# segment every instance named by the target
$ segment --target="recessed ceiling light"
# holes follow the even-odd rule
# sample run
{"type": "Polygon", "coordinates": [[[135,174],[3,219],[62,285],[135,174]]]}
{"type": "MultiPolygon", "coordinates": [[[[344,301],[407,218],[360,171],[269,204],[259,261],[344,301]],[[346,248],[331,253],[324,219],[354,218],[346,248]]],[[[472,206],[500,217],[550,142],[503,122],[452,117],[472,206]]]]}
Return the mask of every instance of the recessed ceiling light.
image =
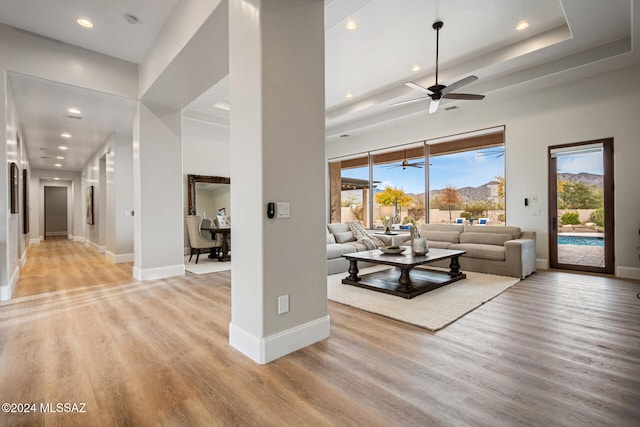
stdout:
{"type": "Polygon", "coordinates": [[[64,132],[66,133],[62,133],[61,136],[61,137],[65,138],[69,139],[67,138],[71,138],[71,134],[64,132]]]}
{"type": "Polygon", "coordinates": [[[411,69],[411,71],[416,72],[421,70],[421,68],[418,64],[414,65],[411,69]]]}
{"type": "Polygon", "coordinates": [[[351,19],[346,22],[345,27],[346,28],[349,30],[354,30],[356,29],[358,24],[357,23],[355,20],[351,19]]]}
{"type": "Polygon", "coordinates": [[[348,92],[345,97],[349,99],[353,98],[353,96],[351,92],[348,92]]]}
{"type": "Polygon", "coordinates": [[[64,146],[59,146],[58,148],[61,150],[68,150],[68,147],[64,146]]]}
{"type": "Polygon", "coordinates": [[[54,166],[59,167],[63,166],[59,163],[55,163],[57,164],[54,164],[54,166]]]}
{"type": "Polygon", "coordinates": [[[78,24],[83,27],[88,28],[93,28],[93,23],[89,20],[85,18],[78,18],[77,21],[78,24]]]}
{"type": "Polygon", "coordinates": [[[522,21],[516,26],[516,30],[521,31],[522,31],[528,28],[529,27],[529,23],[526,21],[522,21]]]}
{"type": "Polygon", "coordinates": [[[54,177],[53,180],[60,180],[60,178],[58,177],[54,177]]]}
{"type": "Polygon", "coordinates": [[[56,158],[60,160],[63,160],[65,158],[62,156],[57,156],[56,158]]]}
{"type": "Polygon", "coordinates": [[[79,115],[82,112],[78,109],[73,107],[67,109],[68,113],[75,114],[79,115]]]}

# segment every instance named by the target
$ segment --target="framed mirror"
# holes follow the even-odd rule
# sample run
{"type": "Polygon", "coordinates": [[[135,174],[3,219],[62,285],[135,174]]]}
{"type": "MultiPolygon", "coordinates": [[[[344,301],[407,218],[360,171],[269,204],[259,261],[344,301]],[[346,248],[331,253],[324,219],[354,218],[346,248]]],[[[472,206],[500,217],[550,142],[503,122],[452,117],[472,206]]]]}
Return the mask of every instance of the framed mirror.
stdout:
{"type": "Polygon", "coordinates": [[[208,218],[215,218],[221,211],[225,216],[230,216],[230,178],[226,177],[214,176],[196,175],[188,174],[188,211],[189,215],[201,215],[208,218]]]}

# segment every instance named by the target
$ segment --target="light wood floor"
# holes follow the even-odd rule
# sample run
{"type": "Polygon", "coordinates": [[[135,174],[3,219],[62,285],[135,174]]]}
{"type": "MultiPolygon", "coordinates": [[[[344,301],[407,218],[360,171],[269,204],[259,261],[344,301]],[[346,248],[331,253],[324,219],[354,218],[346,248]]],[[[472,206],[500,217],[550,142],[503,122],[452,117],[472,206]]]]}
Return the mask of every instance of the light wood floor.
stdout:
{"type": "Polygon", "coordinates": [[[611,278],[552,271],[537,273],[436,334],[330,301],[331,338],[266,365],[257,365],[228,345],[228,326],[230,319],[230,272],[130,283],[112,271],[127,269],[110,265],[80,244],[57,240],[32,247],[13,301],[0,304],[0,402],[86,403],[85,414],[0,414],[0,425],[151,426],[155,425],[294,426],[513,426],[527,425],[544,426],[632,426],[640,422],[640,312],[640,283],[611,278]],[[88,277],[87,286],[79,286],[78,277],[88,277]]]}

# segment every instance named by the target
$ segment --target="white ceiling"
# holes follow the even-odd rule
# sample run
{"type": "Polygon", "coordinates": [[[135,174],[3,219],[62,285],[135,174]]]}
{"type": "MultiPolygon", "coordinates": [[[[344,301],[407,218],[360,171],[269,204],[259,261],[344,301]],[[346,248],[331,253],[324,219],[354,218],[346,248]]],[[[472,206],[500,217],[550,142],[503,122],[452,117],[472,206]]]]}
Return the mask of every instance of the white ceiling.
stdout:
{"type": "MultiPolygon", "coordinates": [[[[446,85],[472,74],[480,79],[464,88],[464,92],[486,94],[485,101],[443,101],[437,114],[448,114],[444,107],[475,108],[482,104],[640,62],[632,37],[638,38],[640,0],[325,0],[326,102],[328,140],[409,115],[423,114],[427,120],[427,101],[391,108],[393,102],[420,97],[403,83],[412,80],[429,87],[435,80],[435,33],[431,24],[439,19],[445,23],[440,35],[439,82],[446,85]],[[519,33],[514,28],[522,19],[530,22],[530,28],[519,33]],[[353,32],[344,27],[349,18],[359,25],[353,32]],[[420,71],[410,71],[414,65],[420,65],[420,71]]],[[[177,0],[118,0],[89,2],[80,0],[0,0],[0,22],[125,60],[139,63],[172,10],[181,3],[177,0]],[[94,19],[95,29],[88,32],[74,24],[79,15],[94,19]],[[126,13],[135,14],[141,22],[133,26],[123,19],[126,13]]],[[[49,82],[39,82],[25,76],[11,75],[10,79],[17,101],[32,166],[39,167],[40,146],[50,143],[55,150],[62,128],[73,126],[68,132],[83,136],[83,140],[98,140],[111,130],[132,125],[132,116],[123,118],[133,110],[128,101],[113,96],[101,101],[98,93],[87,94],[83,121],[71,121],[59,113],[71,102],[85,102],[61,95],[61,91],[80,96],[83,90],[49,82]],[[100,109],[113,111],[97,113],[94,121],[90,112],[100,109]]],[[[231,100],[226,78],[185,109],[186,116],[224,126],[228,124],[231,100]]],[[[80,171],[82,159],[63,167],[80,171]]]]}

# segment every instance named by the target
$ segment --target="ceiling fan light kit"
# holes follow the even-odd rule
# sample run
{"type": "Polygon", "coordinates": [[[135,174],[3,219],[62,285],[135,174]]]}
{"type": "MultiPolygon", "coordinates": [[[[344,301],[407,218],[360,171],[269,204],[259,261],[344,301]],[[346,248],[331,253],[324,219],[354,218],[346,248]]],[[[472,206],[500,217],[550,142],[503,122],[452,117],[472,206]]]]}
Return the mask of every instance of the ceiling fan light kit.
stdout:
{"type": "Polygon", "coordinates": [[[427,88],[414,82],[410,82],[404,83],[409,87],[420,92],[426,93],[428,96],[395,103],[391,106],[403,105],[431,98],[431,102],[428,113],[432,114],[436,112],[442,98],[465,100],[482,100],[484,95],[460,93],[453,93],[453,91],[461,87],[469,84],[478,79],[477,77],[472,75],[464,78],[448,86],[444,85],[438,83],[439,37],[439,32],[443,25],[443,21],[435,21],[432,26],[436,33],[436,57],[435,84],[427,88]]]}

